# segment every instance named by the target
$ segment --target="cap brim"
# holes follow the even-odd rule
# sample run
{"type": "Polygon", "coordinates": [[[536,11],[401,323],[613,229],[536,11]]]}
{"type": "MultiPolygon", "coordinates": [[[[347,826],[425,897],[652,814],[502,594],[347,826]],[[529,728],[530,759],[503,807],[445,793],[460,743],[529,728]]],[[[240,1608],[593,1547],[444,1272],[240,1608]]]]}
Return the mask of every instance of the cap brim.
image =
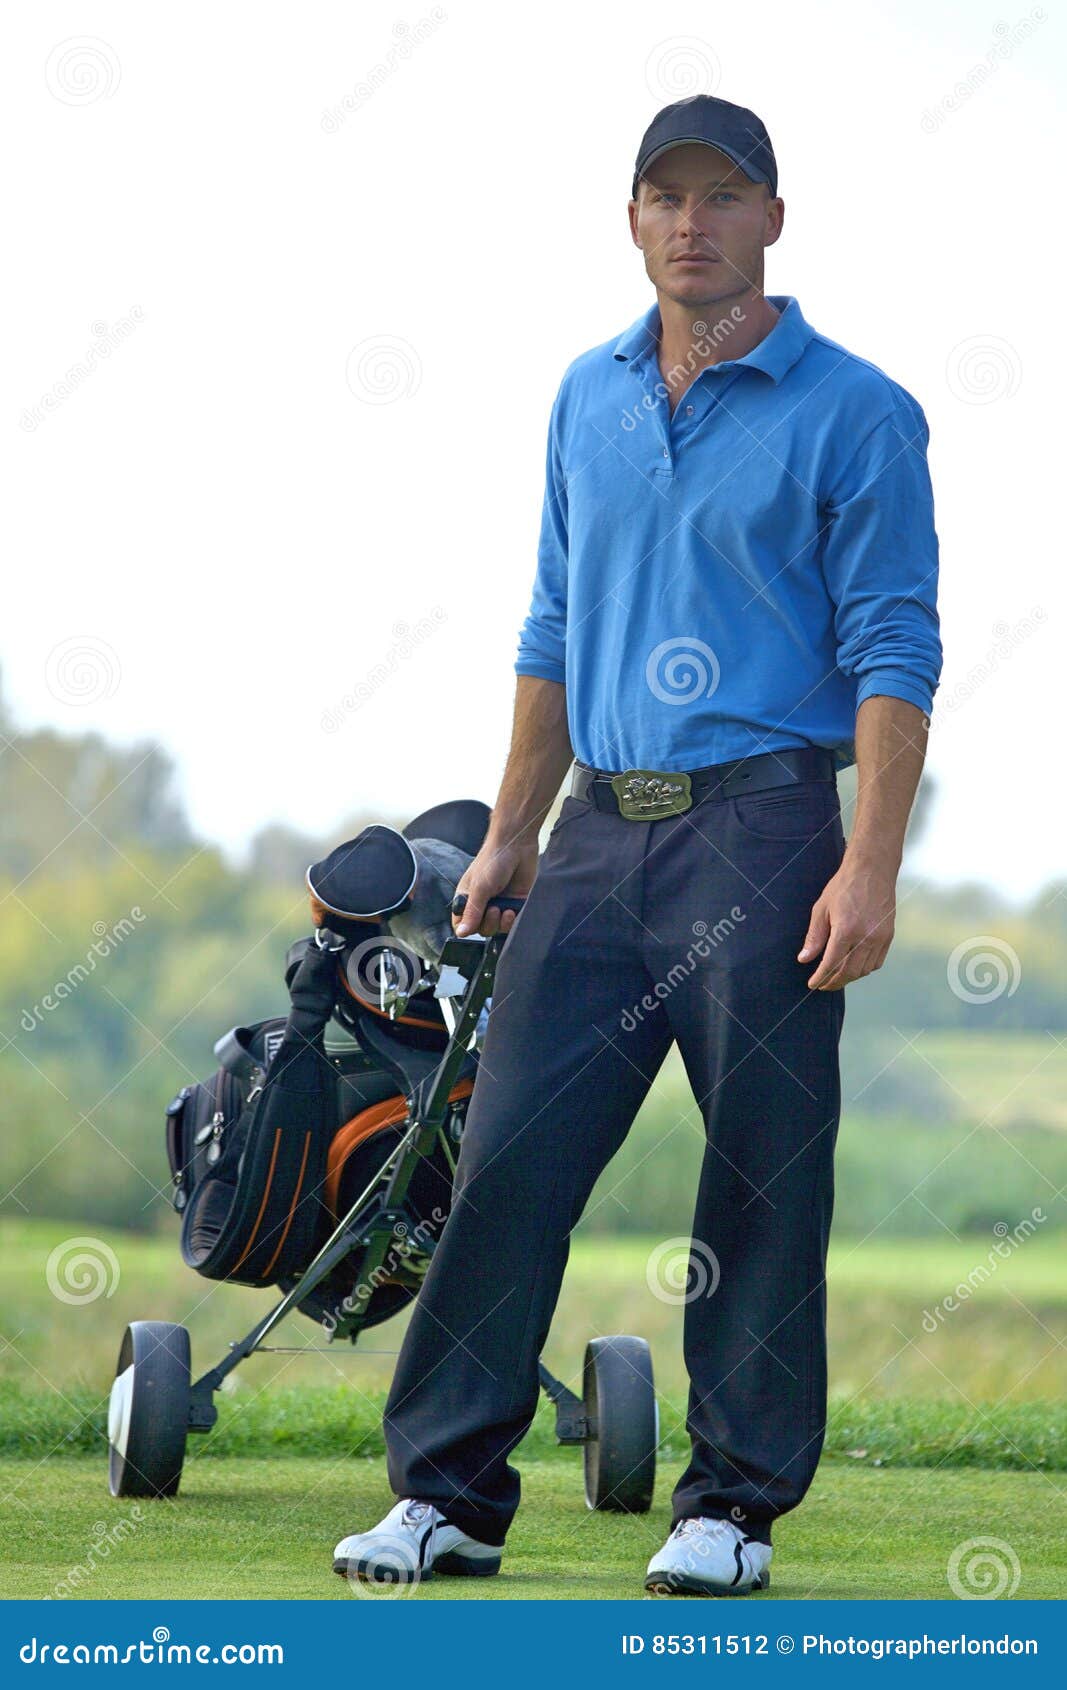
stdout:
{"type": "Polygon", "coordinates": [[[766,182],[766,178],[752,167],[746,165],[743,159],[734,152],[716,143],[708,142],[703,136],[677,137],[656,149],[643,163],[635,178],[635,185],[645,174],[650,165],[666,153],[681,145],[698,143],[718,152],[731,161],[753,183],[766,182]]]}

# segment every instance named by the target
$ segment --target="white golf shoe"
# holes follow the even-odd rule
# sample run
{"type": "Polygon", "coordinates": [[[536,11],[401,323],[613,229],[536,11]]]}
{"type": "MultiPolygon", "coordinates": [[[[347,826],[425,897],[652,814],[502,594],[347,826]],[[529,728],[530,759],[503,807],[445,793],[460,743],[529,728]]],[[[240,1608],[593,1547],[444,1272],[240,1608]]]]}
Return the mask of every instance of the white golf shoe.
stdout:
{"type": "Polygon", "coordinates": [[[377,1526],[367,1532],[354,1534],[341,1540],[334,1549],[333,1568],[339,1575],[379,1585],[414,1583],[432,1576],[436,1572],[487,1577],[500,1571],[502,1548],[480,1543],[447,1522],[442,1513],[431,1503],[405,1498],[398,1501],[377,1526]]]}
{"type": "Polygon", "coordinates": [[[715,1596],[738,1595],[769,1587],[772,1548],[747,1536],[743,1529],[730,1521],[719,1518],[698,1517],[682,1520],[671,1533],[663,1547],[651,1558],[645,1580],[645,1588],[656,1595],[694,1595],[715,1596]]]}

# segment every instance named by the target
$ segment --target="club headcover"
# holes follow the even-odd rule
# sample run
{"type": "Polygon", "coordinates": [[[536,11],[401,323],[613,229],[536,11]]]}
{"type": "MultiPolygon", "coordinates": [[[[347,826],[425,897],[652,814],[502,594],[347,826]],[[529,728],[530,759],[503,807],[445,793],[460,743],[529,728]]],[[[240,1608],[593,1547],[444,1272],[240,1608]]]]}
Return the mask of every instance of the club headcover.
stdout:
{"type": "Polygon", "coordinates": [[[401,832],[384,824],[373,824],[308,868],[306,876],[315,924],[357,940],[382,931],[382,924],[424,960],[435,962],[452,933],[450,905],[458,881],[483,843],[490,814],[487,805],[473,799],[438,804],[415,818],[401,832]]]}

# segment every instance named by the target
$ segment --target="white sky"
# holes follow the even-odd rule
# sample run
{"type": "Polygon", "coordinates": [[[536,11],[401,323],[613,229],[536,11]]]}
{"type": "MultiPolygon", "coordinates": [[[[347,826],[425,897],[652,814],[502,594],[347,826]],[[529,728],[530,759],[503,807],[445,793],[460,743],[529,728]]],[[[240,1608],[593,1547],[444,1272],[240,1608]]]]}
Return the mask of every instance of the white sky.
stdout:
{"type": "Polygon", "coordinates": [[[534,11],[460,0],[434,5],[187,3],[180,9],[94,2],[38,5],[6,16],[0,82],[5,151],[8,593],[0,651],[5,695],[20,724],[158,740],[177,757],[194,824],[236,851],[267,819],[327,831],[355,807],[411,813],[451,796],[495,798],[510,735],[515,647],[534,575],[548,409],[567,361],[627,326],[654,298],[626,225],[626,204],[638,138],[661,104],[703,90],[756,108],[778,153],[786,230],[768,256],[767,292],[795,294],[815,327],[881,366],[916,395],[930,420],[946,660],[929,760],[941,797],[914,867],[942,881],[979,877],[1018,897],[1063,871],[1063,750],[1062,332],[1059,322],[1062,10],[920,1],[891,5],[540,4],[534,11]],[[122,318],[132,328],[74,391],[47,411],[41,399],[122,318]],[[362,343],[371,341],[370,368],[403,390],[385,403],[357,398],[362,343]],[[353,96],[422,20],[431,27],[352,109],[353,96]],[[342,702],[384,665],[359,709],[342,702]]]}

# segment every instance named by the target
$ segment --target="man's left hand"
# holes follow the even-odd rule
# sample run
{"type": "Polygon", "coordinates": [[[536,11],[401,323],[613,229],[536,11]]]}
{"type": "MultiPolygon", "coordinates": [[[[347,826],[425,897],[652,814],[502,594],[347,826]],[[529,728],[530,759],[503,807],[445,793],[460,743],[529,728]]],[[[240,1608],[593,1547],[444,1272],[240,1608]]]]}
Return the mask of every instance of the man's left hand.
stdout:
{"type": "Polygon", "coordinates": [[[812,962],[821,952],[821,960],[806,985],[813,990],[836,990],[882,967],[893,939],[895,916],[895,874],[880,866],[861,862],[849,864],[848,854],[814,906],[805,941],[797,957],[800,962],[812,962]]]}

